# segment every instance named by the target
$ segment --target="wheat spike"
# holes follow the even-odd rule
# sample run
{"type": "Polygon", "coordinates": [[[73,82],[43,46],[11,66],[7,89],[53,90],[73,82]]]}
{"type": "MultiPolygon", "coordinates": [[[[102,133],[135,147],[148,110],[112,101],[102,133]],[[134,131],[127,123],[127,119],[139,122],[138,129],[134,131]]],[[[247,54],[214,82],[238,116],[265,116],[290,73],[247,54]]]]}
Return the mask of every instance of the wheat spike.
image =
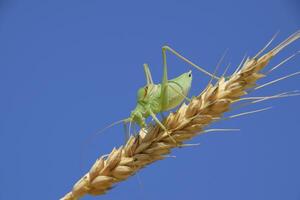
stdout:
{"type": "Polygon", "coordinates": [[[222,118],[224,112],[229,111],[232,103],[240,99],[242,96],[247,94],[246,90],[256,86],[256,81],[264,76],[260,71],[265,68],[273,56],[274,56],[285,47],[300,37],[300,31],[298,31],[280,44],[272,50],[260,57],[250,58],[246,59],[239,70],[228,78],[222,77],[214,85],[210,83],[204,91],[198,96],[193,98],[188,105],[184,104],[174,113],[170,113],[168,117],[162,122],[169,131],[169,133],[176,142],[170,139],[169,135],[156,125],[147,129],[142,129],[136,136],[131,136],[125,145],[118,148],[114,148],[107,156],[103,156],[98,159],[91,168],[74,186],[71,192],[62,197],[61,200],[76,200],[86,194],[95,195],[101,195],[105,193],[115,184],[126,179],[130,176],[136,173],[142,168],[154,162],[165,158],[170,152],[172,148],[184,146],[183,142],[190,139],[195,136],[205,133],[205,129],[209,124],[222,118]]]}

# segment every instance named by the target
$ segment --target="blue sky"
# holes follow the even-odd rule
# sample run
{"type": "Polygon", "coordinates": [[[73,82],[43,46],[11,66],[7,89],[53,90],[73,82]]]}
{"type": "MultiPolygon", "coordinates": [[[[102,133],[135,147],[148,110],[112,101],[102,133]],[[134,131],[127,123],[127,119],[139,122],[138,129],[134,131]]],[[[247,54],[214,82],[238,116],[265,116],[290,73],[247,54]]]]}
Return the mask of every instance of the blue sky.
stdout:
{"type": "MultiPolygon", "coordinates": [[[[121,145],[124,140],[122,127],[116,126],[87,144],[82,145],[95,131],[117,120],[127,117],[135,105],[136,90],[146,82],[142,66],[144,62],[149,63],[154,81],[159,82],[162,76],[161,46],[167,43],[207,70],[212,72],[224,50],[229,49],[222,66],[232,63],[232,72],[245,54],[254,55],[279,30],[278,42],[300,28],[300,3],[295,0],[235,1],[197,0],[185,1],[157,1],[109,1],[97,0],[81,1],[75,0],[47,1],[29,0],[25,1],[1,0],[0,5],[0,126],[0,200],[35,199],[57,199],[70,190],[72,186],[89,168],[99,155],[107,153],[115,146],[121,145]]],[[[156,163],[144,169],[137,175],[119,184],[104,197],[92,197],[88,196],[82,199],[140,199],[144,200],[161,199],[192,199],[215,200],[223,199],[240,200],[265,200],[300,199],[300,172],[299,97],[284,99],[274,100],[234,112],[236,113],[269,106],[273,106],[272,110],[257,114],[215,124],[214,128],[240,128],[241,132],[227,133],[212,133],[193,139],[192,142],[200,142],[202,146],[176,150],[171,153],[176,156],[156,163]]],[[[255,95],[268,95],[300,88],[300,77],[295,77],[259,91],[255,95]]],[[[299,70],[300,66],[300,57],[297,57],[259,83],[265,82],[299,70]]],[[[192,68],[186,64],[169,54],[169,77],[174,77],[192,68]]],[[[194,78],[191,95],[198,94],[209,78],[193,69],[194,78]]],[[[300,49],[300,40],[281,52],[270,64],[270,67],[300,49]]]]}

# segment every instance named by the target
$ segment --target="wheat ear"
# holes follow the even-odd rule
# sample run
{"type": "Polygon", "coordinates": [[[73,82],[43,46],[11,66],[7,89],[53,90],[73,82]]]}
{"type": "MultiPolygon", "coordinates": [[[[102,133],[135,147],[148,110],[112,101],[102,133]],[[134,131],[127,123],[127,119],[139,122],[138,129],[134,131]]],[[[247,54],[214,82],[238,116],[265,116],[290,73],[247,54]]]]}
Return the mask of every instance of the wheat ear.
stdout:
{"type": "Polygon", "coordinates": [[[125,179],[134,174],[140,169],[151,163],[165,158],[172,148],[182,146],[184,141],[188,140],[204,132],[205,127],[215,121],[221,119],[223,113],[230,110],[230,105],[240,99],[242,96],[247,94],[246,90],[255,86],[258,79],[265,76],[260,72],[278,52],[291,43],[300,38],[300,30],[292,35],[273,49],[262,56],[255,56],[244,61],[242,67],[228,78],[221,77],[216,84],[209,83],[205,90],[198,96],[193,98],[188,105],[184,104],[174,113],[169,114],[163,122],[164,126],[169,130],[169,134],[165,132],[157,125],[141,130],[136,136],[131,136],[125,145],[118,148],[114,148],[108,156],[103,156],[98,159],[91,168],[74,186],[71,192],[65,195],[61,200],[76,200],[86,194],[97,195],[101,195],[105,193],[115,184],[125,179]]]}

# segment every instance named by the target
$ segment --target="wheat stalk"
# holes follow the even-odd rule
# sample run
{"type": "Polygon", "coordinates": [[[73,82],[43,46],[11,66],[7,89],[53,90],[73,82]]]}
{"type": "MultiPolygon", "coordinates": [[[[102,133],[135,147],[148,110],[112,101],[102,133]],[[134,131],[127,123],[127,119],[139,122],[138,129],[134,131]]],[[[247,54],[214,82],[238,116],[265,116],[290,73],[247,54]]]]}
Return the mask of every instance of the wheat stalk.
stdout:
{"type": "MultiPolygon", "coordinates": [[[[184,104],[174,113],[169,114],[163,121],[164,126],[168,129],[172,138],[157,125],[142,129],[136,136],[131,136],[125,145],[118,148],[114,148],[108,156],[103,156],[98,159],[91,168],[74,186],[71,192],[65,195],[61,200],[76,200],[86,194],[97,195],[101,195],[105,193],[115,184],[128,178],[142,168],[151,163],[162,159],[166,157],[165,155],[170,153],[172,148],[183,146],[183,142],[203,133],[206,126],[217,120],[221,119],[224,112],[230,110],[230,105],[235,102],[241,100],[242,96],[247,94],[246,90],[256,86],[256,81],[265,76],[261,71],[278,52],[291,43],[300,38],[300,30],[292,35],[273,49],[262,56],[259,56],[271,42],[253,58],[248,58],[229,78],[221,77],[219,81],[215,84],[209,83],[205,90],[198,96],[193,98],[188,105],[184,104]]],[[[282,97],[279,95],[268,97],[259,100],[265,100],[269,98],[282,97]]]]}

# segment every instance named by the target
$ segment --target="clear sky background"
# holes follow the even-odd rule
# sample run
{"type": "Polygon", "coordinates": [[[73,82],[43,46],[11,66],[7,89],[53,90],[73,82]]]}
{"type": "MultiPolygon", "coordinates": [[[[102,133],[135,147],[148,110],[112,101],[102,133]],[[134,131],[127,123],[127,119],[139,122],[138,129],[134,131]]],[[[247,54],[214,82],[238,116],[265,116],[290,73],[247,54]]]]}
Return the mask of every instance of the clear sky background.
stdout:
{"type": "MultiPolygon", "coordinates": [[[[300,28],[300,3],[296,0],[215,1],[217,0],[189,1],[178,0],[154,1],[54,0],[50,1],[32,0],[23,1],[11,0],[0,0],[0,189],[0,200],[35,199],[58,199],[71,189],[73,185],[89,168],[98,156],[109,152],[115,146],[122,145],[124,138],[122,126],[112,128],[83,147],[83,143],[97,130],[117,120],[127,117],[135,105],[136,90],[146,83],[142,66],[145,61],[150,65],[155,82],[160,82],[162,75],[161,46],[167,43],[209,71],[213,71],[219,59],[225,50],[230,49],[222,65],[222,71],[228,63],[232,63],[231,73],[241,60],[245,53],[253,56],[279,29],[280,33],[274,44],[279,42],[300,28]]],[[[257,114],[214,124],[214,128],[240,128],[241,132],[225,133],[212,133],[195,138],[192,142],[200,142],[202,146],[176,150],[171,153],[177,157],[160,161],[144,169],[135,176],[119,184],[105,196],[99,197],[88,196],[82,199],[100,199],[115,200],[122,199],[139,200],[168,199],[178,200],[185,199],[218,200],[222,199],[239,200],[281,200],[300,200],[300,137],[299,130],[300,96],[271,101],[239,110],[234,113],[272,106],[272,110],[257,114]]],[[[300,77],[295,77],[263,89],[252,95],[269,95],[300,88],[300,77]]],[[[300,57],[297,57],[259,83],[263,83],[293,72],[300,70],[300,57]]],[[[170,78],[192,69],[187,64],[170,55],[168,56],[170,78]]],[[[204,88],[209,78],[193,69],[194,80],[190,95],[196,95],[204,88]]],[[[286,49],[271,62],[269,69],[283,59],[300,49],[300,40],[286,49]]]]}

